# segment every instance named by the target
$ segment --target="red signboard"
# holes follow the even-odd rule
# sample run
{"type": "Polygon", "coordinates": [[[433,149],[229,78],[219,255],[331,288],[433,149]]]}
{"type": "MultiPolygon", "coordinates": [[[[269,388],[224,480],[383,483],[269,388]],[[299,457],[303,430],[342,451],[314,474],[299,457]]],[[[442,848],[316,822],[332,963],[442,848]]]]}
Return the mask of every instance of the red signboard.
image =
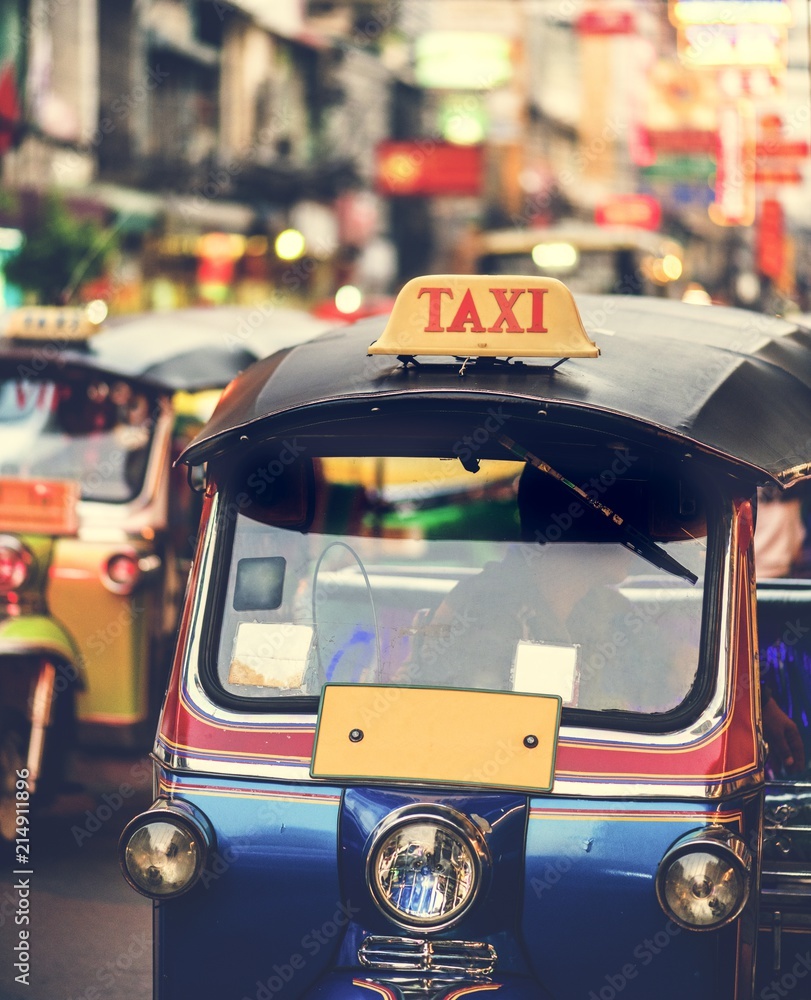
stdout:
{"type": "Polygon", "coordinates": [[[798,169],[788,166],[780,166],[774,167],[767,166],[756,168],[754,176],[756,184],[800,184],[804,177],[798,169]]]}
{"type": "Polygon", "coordinates": [[[577,18],[576,29],[579,34],[588,35],[626,35],[635,33],[635,21],[633,12],[629,11],[595,8],[584,12],[577,18]]]}
{"type": "Polygon", "coordinates": [[[19,96],[17,91],[14,67],[10,63],[0,67],[0,155],[6,152],[13,146],[15,131],[19,123],[21,110],[19,96]]]}
{"type": "Polygon", "coordinates": [[[715,153],[717,141],[715,132],[709,130],[689,128],[680,128],[665,130],[648,130],[650,145],[655,152],[670,153],[682,155],[715,153]]]}
{"type": "Polygon", "coordinates": [[[784,218],[781,203],[774,199],[763,199],[757,223],[756,250],[757,268],[760,273],[777,281],[783,273],[785,258],[784,218]]]}
{"type": "Polygon", "coordinates": [[[417,195],[454,195],[477,196],[482,194],[484,175],[483,146],[462,146],[426,139],[400,142],[389,141],[380,143],[376,151],[376,186],[379,193],[396,196],[417,195]]]}
{"type": "Polygon", "coordinates": [[[784,123],[781,115],[773,113],[760,115],[758,122],[759,133],[755,148],[755,183],[769,185],[798,184],[804,180],[799,168],[799,161],[806,159],[809,154],[809,143],[804,140],[793,140],[784,138],[784,123]]]}
{"type": "Polygon", "coordinates": [[[650,230],[658,230],[661,220],[661,207],[657,199],[649,195],[630,194],[614,196],[595,209],[595,222],[599,225],[608,226],[612,225],[629,226],[650,230]]]}
{"type": "Polygon", "coordinates": [[[809,156],[809,144],[803,141],[769,140],[756,142],[756,157],[771,157],[799,159],[809,156]]]}

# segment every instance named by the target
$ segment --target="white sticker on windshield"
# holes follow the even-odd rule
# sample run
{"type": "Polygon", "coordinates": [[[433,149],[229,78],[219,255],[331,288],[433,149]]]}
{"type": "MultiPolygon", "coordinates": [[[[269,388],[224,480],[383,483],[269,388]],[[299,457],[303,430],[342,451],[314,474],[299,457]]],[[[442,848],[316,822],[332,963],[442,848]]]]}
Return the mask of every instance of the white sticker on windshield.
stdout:
{"type": "Polygon", "coordinates": [[[314,634],[313,626],[288,623],[243,623],[238,628],[228,678],[229,683],[286,690],[302,688],[304,677],[314,634]]]}
{"type": "Polygon", "coordinates": [[[521,640],[517,643],[513,667],[513,691],[540,694],[560,695],[565,705],[574,705],[578,675],[578,663],[580,646],[576,644],[569,645],[526,641],[521,640]]]}

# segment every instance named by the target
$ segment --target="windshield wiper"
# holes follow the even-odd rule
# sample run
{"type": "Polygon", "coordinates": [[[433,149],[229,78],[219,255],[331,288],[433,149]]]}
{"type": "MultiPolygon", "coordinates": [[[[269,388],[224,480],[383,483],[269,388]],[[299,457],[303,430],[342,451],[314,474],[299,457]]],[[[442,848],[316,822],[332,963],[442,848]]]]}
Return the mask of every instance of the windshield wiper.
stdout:
{"type": "Polygon", "coordinates": [[[698,579],[696,575],[667,553],[663,548],[642,532],[628,523],[617,513],[598,500],[591,497],[582,489],[535,455],[506,435],[501,435],[498,440],[506,448],[524,461],[555,479],[578,496],[593,509],[603,514],[618,530],[622,536],[622,544],[658,568],[684,579],[694,585],[698,579]]]}

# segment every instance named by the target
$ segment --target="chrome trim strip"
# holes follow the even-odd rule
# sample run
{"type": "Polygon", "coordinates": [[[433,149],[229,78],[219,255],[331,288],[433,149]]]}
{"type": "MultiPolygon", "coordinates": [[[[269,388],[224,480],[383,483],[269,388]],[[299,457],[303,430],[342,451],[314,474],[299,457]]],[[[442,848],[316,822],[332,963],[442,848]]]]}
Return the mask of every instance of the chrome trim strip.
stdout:
{"type": "Polygon", "coordinates": [[[593,798],[618,798],[634,800],[664,798],[715,800],[726,798],[744,791],[753,790],[763,785],[762,776],[751,774],[741,778],[729,779],[716,783],[676,780],[670,783],[660,780],[655,782],[625,781],[587,781],[564,779],[556,779],[552,792],[554,796],[593,798]]]}
{"type": "MultiPolygon", "coordinates": [[[[635,801],[676,798],[688,801],[718,800],[748,789],[755,789],[759,783],[754,777],[746,781],[732,781],[709,786],[699,783],[647,783],[643,785],[637,782],[555,782],[555,797],[569,797],[595,799],[621,799],[635,801]]],[[[179,774],[192,774],[229,777],[241,779],[250,778],[267,779],[295,783],[311,783],[315,788],[326,783],[309,778],[309,761],[300,763],[279,762],[271,763],[252,762],[248,770],[242,764],[220,759],[207,759],[192,755],[180,754],[159,743],[155,747],[153,755],[162,766],[179,774]]],[[[425,787],[436,792],[437,785],[425,787]]]]}
{"type": "Polygon", "coordinates": [[[471,941],[414,939],[400,937],[371,935],[362,942],[358,951],[358,962],[366,968],[418,973],[446,973],[465,978],[482,978],[492,974],[498,959],[495,947],[484,942],[471,941]]]}
{"type": "Polygon", "coordinates": [[[770,866],[771,862],[764,862],[762,869],[762,891],[767,892],[769,886],[781,884],[785,887],[782,891],[798,891],[802,888],[811,893],[811,866],[804,868],[797,867],[790,870],[784,869],[775,869],[770,866]]]}

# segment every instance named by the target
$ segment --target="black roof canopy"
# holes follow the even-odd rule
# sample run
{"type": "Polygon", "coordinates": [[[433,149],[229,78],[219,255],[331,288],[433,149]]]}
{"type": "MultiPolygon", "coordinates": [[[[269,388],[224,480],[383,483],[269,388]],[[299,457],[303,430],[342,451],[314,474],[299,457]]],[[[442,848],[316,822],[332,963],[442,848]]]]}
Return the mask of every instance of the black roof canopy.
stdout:
{"type": "Polygon", "coordinates": [[[653,431],[681,446],[732,464],[740,473],[759,483],[774,481],[786,487],[811,474],[811,333],[787,321],[735,309],[636,297],[576,296],[585,329],[602,350],[600,358],[572,358],[552,371],[544,358],[509,365],[471,364],[460,378],[460,363],[438,358],[408,368],[391,356],[366,356],[367,348],[381,333],[386,317],[373,317],[269,357],[252,366],[233,383],[207,425],[181,458],[194,465],[272,435],[282,416],[305,418],[308,410],[395,399],[419,403],[497,402],[548,407],[568,422],[593,427],[600,420],[653,431]]]}
{"type": "Polygon", "coordinates": [[[314,336],[328,327],[327,323],[299,310],[267,303],[264,307],[195,307],[172,311],[115,317],[85,342],[60,341],[58,337],[40,340],[10,339],[2,335],[3,322],[0,316],[0,369],[4,375],[15,373],[22,377],[51,378],[64,371],[77,374],[84,371],[131,380],[164,392],[183,390],[192,392],[223,387],[252,363],[287,344],[314,336]]]}

